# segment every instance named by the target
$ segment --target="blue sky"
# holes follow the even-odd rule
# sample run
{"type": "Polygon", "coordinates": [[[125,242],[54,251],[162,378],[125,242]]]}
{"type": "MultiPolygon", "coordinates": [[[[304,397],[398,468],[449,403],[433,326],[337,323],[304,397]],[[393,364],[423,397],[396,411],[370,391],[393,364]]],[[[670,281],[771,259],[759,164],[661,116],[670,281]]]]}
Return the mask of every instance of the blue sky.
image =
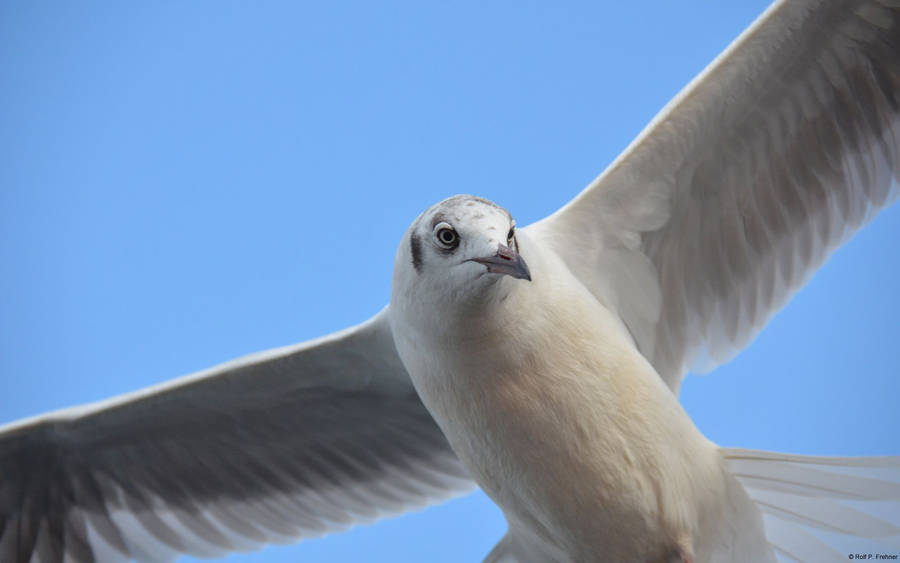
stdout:
{"type": "MultiPolygon", "coordinates": [[[[0,4],[0,161],[0,258],[4,271],[0,279],[0,422],[122,393],[261,349],[305,340],[363,321],[387,303],[395,248],[408,224],[425,207],[454,193],[472,193],[493,199],[511,211],[521,226],[542,218],[569,200],[613,159],[665,103],[761,12],[766,2],[536,3],[322,3],[264,2],[55,3],[39,1],[0,4]]],[[[900,208],[886,210],[837,253],[747,350],[713,375],[687,379],[681,398],[703,432],[721,445],[832,455],[900,454],[900,349],[898,344],[900,208]]],[[[501,514],[482,494],[475,494],[442,506],[326,538],[234,557],[236,561],[476,561],[483,557],[506,530],[501,514]]]]}

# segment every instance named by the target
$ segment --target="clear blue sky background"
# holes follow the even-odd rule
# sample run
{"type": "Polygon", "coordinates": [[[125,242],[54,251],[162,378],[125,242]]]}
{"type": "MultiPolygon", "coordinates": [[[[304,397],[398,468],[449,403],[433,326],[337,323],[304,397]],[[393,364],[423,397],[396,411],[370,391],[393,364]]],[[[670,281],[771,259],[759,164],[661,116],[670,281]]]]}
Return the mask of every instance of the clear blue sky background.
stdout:
{"type": "MultiPolygon", "coordinates": [[[[0,4],[0,375],[0,422],[129,391],[257,350],[309,339],[364,320],[387,303],[394,251],[407,225],[424,207],[454,193],[474,193],[500,202],[525,226],[567,202],[614,158],[663,105],[764,9],[766,2],[453,3],[145,2],[33,2],[0,4]]],[[[837,254],[743,354],[712,376],[688,378],[681,398],[701,429],[719,444],[815,454],[900,454],[900,348],[898,344],[900,205],[881,214],[837,254]]],[[[326,538],[235,557],[233,561],[476,561],[485,555],[506,529],[500,513],[481,493],[433,509],[326,538]]]]}

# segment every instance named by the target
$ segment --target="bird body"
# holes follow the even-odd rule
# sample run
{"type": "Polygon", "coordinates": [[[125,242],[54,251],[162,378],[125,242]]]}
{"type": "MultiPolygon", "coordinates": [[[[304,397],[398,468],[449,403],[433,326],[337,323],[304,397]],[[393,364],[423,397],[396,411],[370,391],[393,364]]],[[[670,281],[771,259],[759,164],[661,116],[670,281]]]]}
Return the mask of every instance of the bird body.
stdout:
{"type": "MultiPolygon", "coordinates": [[[[531,282],[505,277],[480,285],[471,293],[449,291],[456,280],[426,261],[419,274],[413,271],[407,244],[401,244],[395,264],[391,317],[395,345],[421,397],[474,479],[503,510],[511,526],[504,548],[522,561],[669,561],[711,561],[711,553],[734,544],[728,530],[740,527],[748,549],[739,550],[750,561],[765,561],[770,557],[758,510],[727,470],[716,446],[703,437],[667,386],[638,350],[623,324],[588,291],[551,250],[523,230],[516,235],[518,247],[531,272],[531,282]]],[[[474,201],[475,205],[456,218],[463,223],[475,216],[494,216],[497,232],[506,232],[505,216],[479,200],[458,195],[447,202],[474,201]]],[[[444,202],[428,211],[414,223],[407,237],[416,236],[416,226],[443,212],[444,202]]]]}

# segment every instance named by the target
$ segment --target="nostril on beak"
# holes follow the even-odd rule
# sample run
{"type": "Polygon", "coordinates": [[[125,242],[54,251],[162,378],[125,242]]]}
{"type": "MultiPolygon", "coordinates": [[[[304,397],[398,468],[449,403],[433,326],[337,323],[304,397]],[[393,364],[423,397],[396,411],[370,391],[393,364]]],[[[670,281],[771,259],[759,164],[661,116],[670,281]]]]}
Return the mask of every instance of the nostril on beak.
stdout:
{"type": "Polygon", "coordinates": [[[531,282],[531,277],[527,265],[522,257],[509,247],[499,243],[496,253],[488,257],[474,258],[466,260],[482,264],[487,267],[488,272],[499,274],[509,275],[517,279],[524,279],[531,282]]]}
{"type": "Polygon", "coordinates": [[[497,252],[497,256],[506,260],[512,261],[515,257],[514,251],[508,247],[502,244],[500,244],[497,252]]]}

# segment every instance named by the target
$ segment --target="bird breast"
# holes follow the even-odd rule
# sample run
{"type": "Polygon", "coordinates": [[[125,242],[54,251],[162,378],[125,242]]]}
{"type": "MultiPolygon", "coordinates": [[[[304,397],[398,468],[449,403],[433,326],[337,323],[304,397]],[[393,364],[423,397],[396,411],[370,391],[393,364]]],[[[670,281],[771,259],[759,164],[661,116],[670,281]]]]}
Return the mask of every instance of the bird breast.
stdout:
{"type": "MultiPolygon", "coordinates": [[[[511,532],[547,548],[547,554],[565,553],[574,560],[655,560],[687,543],[717,509],[716,496],[728,483],[717,449],[700,434],[673,395],[635,347],[619,321],[559,265],[548,265],[533,253],[527,259],[535,272],[533,283],[517,283],[506,299],[466,319],[455,335],[418,333],[414,343],[398,334],[398,349],[425,403],[435,417],[453,447],[481,487],[501,506],[510,521],[511,532]],[[556,278],[543,278],[538,272],[557,272],[556,278]]],[[[445,322],[444,330],[453,331],[453,322],[445,322]]]]}

